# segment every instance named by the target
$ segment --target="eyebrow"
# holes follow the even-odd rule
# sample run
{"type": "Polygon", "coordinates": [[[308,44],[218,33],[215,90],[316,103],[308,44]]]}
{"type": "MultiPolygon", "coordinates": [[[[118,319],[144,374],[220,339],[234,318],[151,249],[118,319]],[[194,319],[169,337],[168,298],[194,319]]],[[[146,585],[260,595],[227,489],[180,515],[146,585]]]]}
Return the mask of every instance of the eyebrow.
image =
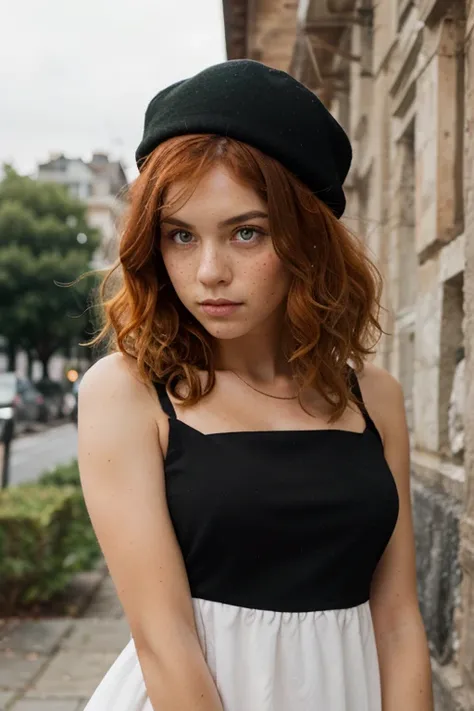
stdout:
{"type": "MultiPolygon", "coordinates": [[[[254,210],[227,219],[217,224],[219,228],[229,226],[254,219],[259,218],[265,219],[268,218],[268,214],[262,211],[254,210]]],[[[189,229],[193,229],[194,226],[179,219],[171,216],[162,220],[162,223],[167,223],[189,229]]]]}

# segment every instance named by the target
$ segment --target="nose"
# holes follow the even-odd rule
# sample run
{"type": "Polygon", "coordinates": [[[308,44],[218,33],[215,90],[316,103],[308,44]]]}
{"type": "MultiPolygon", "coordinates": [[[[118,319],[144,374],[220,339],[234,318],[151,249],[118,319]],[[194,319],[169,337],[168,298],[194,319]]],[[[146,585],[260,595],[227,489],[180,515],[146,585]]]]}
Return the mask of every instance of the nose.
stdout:
{"type": "Polygon", "coordinates": [[[197,275],[200,282],[207,287],[212,287],[221,284],[225,284],[229,283],[232,277],[231,268],[224,250],[219,245],[213,244],[202,245],[197,275]]]}

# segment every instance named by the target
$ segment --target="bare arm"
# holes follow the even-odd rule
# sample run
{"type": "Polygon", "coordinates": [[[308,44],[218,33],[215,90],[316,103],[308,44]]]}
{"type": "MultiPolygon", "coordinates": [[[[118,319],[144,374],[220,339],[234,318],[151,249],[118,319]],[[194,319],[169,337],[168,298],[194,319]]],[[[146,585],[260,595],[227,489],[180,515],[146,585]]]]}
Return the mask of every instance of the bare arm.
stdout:
{"type": "Polygon", "coordinates": [[[396,482],[400,503],[399,517],[392,537],[379,563],[373,579],[370,600],[380,666],[382,687],[383,711],[433,711],[432,681],[429,651],[425,630],[419,607],[417,591],[415,548],[410,493],[409,439],[406,421],[403,392],[398,382],[387,372],[370,364],[360,382],[366,405],[381,433],[384,443],[385,456],[396,482]]]}
{"type": "Polygon", "coordinates": [[[132,363],[119,354],[103,358],[89,370],[81,383],[79,399],[79,465],[83,490],[90,517],[132,632],[150,701],[155,711],[222,711],[222,705],[215,685],[201,649],[195,625],[193,608],[185,568],[170,519],[166,502],[162,453],[159,443],[155,401],[149,388],[138,380],[132,363]]]}

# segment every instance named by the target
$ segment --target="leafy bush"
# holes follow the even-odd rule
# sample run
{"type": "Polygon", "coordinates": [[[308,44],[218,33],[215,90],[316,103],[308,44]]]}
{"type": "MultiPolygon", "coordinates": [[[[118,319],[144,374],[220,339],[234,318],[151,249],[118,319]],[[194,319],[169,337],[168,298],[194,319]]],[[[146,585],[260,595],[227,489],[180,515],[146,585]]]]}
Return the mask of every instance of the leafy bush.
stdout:
{"type": "Polygon", "coordinates": [[[39,484],[60,486],[69,485],[80,487],[80,479],[78,465],[76,459],[67,464],[58,466],[54,469],[46,472],[39,477],[39,484]]]}
{"type": "Polygon", "coordinates": [[[79,471],[77,461],[73,461],[66,465],[61,465],[50,471],[43,474],[39,479],[39,483],[48,486],[52,485],[58,487],[73,486],[75,491],[72,497],[72,516],[66,533],[65,546],[68,553],[67,563],[77,572],[91,569],[101,554],[100,548],[91,524],[81,489],[79,471]]]}
{"type": "Polygon", "coordinates": [[[5,611],[8,615],[16,606],[48,601],[57,593],[63,591],[70,579],[75,573],[91,569],[100,557],[101,551],[91,524],[82,494],[77,462],[70,462],[42,475],[36,484],[23,484],[0,492],[0,617],[5,611]]]}
{"type": "Polygon", "coordinates": [[[9,613],[16,605],[48,600],[57,592],[64,588],[74,571],[68,560],[68,554],[65,548],[65,540],[73,512],[74,487],[63,487],[30,486],[26,487],[13,487],[0,492],[0,609],[2,613],[9,613]]]}

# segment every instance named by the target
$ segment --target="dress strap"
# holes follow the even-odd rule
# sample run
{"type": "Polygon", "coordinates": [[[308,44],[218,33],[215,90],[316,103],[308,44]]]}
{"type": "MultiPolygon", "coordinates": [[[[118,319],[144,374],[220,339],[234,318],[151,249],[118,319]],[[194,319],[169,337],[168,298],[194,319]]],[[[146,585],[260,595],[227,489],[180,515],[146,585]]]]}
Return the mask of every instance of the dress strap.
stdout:
{"type": "Polygon", "coordinates": [[[358,404],[366,422],[367,428],[372,430],[382,443],[382,438],[365,405],[357,376],[354,369],[349,366],[349,379],[351,390],[358,400],[358,404]]]}
{"type": "Polygon", "coordinates": [[[165,383],[153,382],[154,386],[157,392],[160,403],[163,410],[168,416],[171,419],[176,419],[176,413],[173,405],[169,397],[165,383]]]}

